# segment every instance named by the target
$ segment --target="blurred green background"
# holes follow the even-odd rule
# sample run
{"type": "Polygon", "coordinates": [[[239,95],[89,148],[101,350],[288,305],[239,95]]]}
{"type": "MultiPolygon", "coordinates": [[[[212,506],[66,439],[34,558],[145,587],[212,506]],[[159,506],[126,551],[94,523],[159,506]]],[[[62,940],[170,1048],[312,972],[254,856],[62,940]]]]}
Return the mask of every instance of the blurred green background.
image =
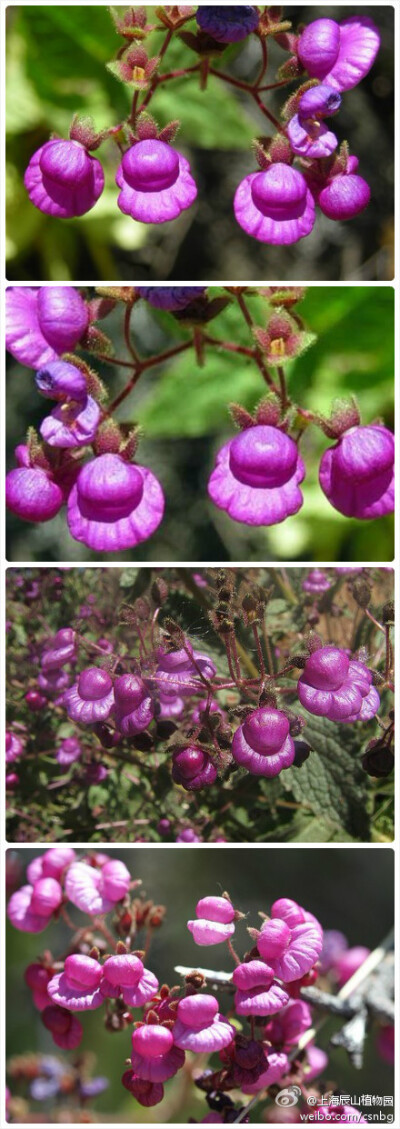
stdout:
{"type": "MultiPolygon", "coordinates": [[[[106,174],[106,189],[95,208],[79,220],[58,220],[44,215],[29,203],[23,184],[23,174],[33,152],[54,133],[66,137],[74,112],[93,115],[97,129],[108,127],[127,116],[132,94],[104,68],[121,44],[106,6],[40,5],[8,6],[7,163],[8,222],[7,227],[8,279],[25,280],[113,279],[135,281],[150,279],[209,280],[229,279],[242,281],[263,278],[288,280],[383,280],[392,278],[394,160],[393,156],[394,6],[380,4],[367,9],[381,32],[381,49],[373,69],[360,85],[345,94],[335,127],[339,141],[347,139],[360,160],[360,172],[371,184],[372,198],[369,208],[349,223],[337,224],[319,214],[312,234],[291,247],[267,247],[248,236],[237,226],[231,206],[238,181],[255,168],[250,146],[253,136],[269,133],[269,124],[248,95],[211,76],[207,92],[199,91],[197,74],[170,82],[156,92],[150,106],[161,126],[179,116],[182,125],[177,144],[189,158],[200,191],[195,205],[174,222],[155,227],[138,224],[118,211],[114,177],[117,165],[114,145],[108,141],[99,151],[106,174]]],[[[244,45],[233,45],[224,52],[220,66],[242,81],[253,81],[259,67],[260,47],[254,35],[244,45]]],[[[322,15],[339,20],[354,14],[353,6],[287,6],[294,27],[322,15]]],[[[176,38],[167,52],[167,70],[193,65],[197,56],[176,38]]],[[[273,82],[276,70],[289,57],[272,41],[267,81],[273,82]]],[[[292,85],[269,95],[268,107],[277,115],[292,85]]],[[[155,32],[149,41],[150,55],[159,51],[163,33],[155,32]]]]}
{"type": "MultiPolygon", "coordinates": [[[[292,897],[316,915],[325,929],[339,929],[347,935],[350,945],[361,944],[374,949],[391,929],[393,913],[393,853],[391,849],[322,849],[219,848],[154,848],[118,849],[117,857],[123,859],[134,878],[141,877],[147,896],[168,906],[166,922],[156,934],[148,965],[163,982],[180,982],[173,969],[176,964],[231,970],[222,946],[199,950],[185,926],[200,896],[228,891],[235,905],[248,915],[248,921],[238,925],[235,943],[240,953],[247,951],[246,924],[258,925],[257,910],[267,911],[276,897],[292,897]]],[[[200,1121],[207,1111],[202,1094],[190,1093],[182,1107],[182,1075],[166,1083],[164,1103],[144,1111],[120,1085],[120,1078],[130,1047],[129,1031],[111,1034],[105,1031],[97,1011],[83,1016],[84,1039],[80,1049],[94,1051],[97,1057],[95,1073],[107,1074],[111,1081],[110,1088],[94,1103],[101,1119],[113,1121],[186,1123],[192,1117],[200,1121]]],[[[55,955],[61,952],[68,939],[68,929],[61,923],[49,927],[42,936],[21,934],[8,924],[8,1055],[30,1052],[54,1053],[55,1048],[30,1001],[29,992],[23,982],[23,970],[42,948],[52,948],[55,955]]],[[[329,1047],[329,1036],[341,1025],[329,1019],[317,1037],[317,1044],[329,1052],[329,1066],[321,1078],[338,1086],[341,1094],[393,1094],[393,1071],[376,1053],[374,1033],[368,1038],[364,1067],[356,1072],[342,1049],[329,1047]]],[[[38,850],[21,849],[7,852],[13,860],[20,859],[22,881],[26,866],[38,850]]],[[[251,1122],[260,1120],[257,1106],[250,1116],[251,1122]]],[[[84,921],[78,912],[74,920],[84,921]]]]}
{"type": "MultiPolygon", "coordinates": [[[[133,395],[119,408],[118,418],[125,421],[138,420],[145,433],[139,447],[138,461],[150,467],[162,481],[167,501],[165,517],[158,532],[140,547],[120,554],[119,560],[176,561],[391,561],[393,557],[393,517],[363,522],[345,518],[330,505],[318,486],[318,464],[329,442],[314,425],[303,438],[301,448],[308,472],[302,487],[305,504],[297,515],[268,530],[248,527],[234,522],[208,500],[206,487],[217,449],[234,433],[226,405],[236,400],[252,411],[266,389],[256,367],[247,359],[208,347],[205,368],[196,367],[192,350],[143,376],[133,395]]],[[[393,427],[394,361],[394,290],[390,287],[309,287],[299,310],[309,329],[319,337],[306,354],[288,365],[290,396],[302,406],[328,415],[334,398],[357,396],[364,424],[381,416],[388,427],[393,427]]],[[[91,561],[93,552],[69,537],[64,510],[50,522],[30,526],[9,513],[7,555],[8,561],[91,561]]],[[[47,407],[35,388],[32,372],[10,358],[7,389],[7,436],[9,468],[14,465],[13,448],[24,438],[28,425],[39,426],[47,407]]],[[[156,311],[141,301],[133,308],[132,335],[142,355],[154,354],[186,338],[189,332],[170,315],[156,311]]],[[[252,342],[234,302],[209,327],[213,336],[248,344],[252,342]]],[[[121,306],[100,325],[115,341],[116,355],[125,356],[121,330],[121,306]]],[[[98,368],[112,395],[119,393],[126,383],[125,369],[115,373],[109,365],[98,368]]],[[[265,300],[255,294],[246,299],[257,323],[265,325],[265,300]]],[[[111,554],[97,554],[97,559],[118,563],[111,554]]],[[[222,292],[210,287],[211,295],[222,292]]]]}

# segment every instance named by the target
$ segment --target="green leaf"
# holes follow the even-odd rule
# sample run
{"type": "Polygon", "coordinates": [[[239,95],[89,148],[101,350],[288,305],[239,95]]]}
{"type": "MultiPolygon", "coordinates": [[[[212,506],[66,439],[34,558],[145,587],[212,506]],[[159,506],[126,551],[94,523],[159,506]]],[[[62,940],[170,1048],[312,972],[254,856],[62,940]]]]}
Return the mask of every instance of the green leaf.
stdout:
{"type": "Polygon", "coordinates": [[[120,588],[128,588],[132,587],[135,583],[138,573],[138,568],[129,568],[122,571],[119,581],[120,588]]]}
{"type": "MultiPolygon", "coordinates": [[[[249,148],[254,134],[254,126],[241,107],[236,97],[224,87],[221,81],[211,76],[208,81],[206,92],[199,89],[199,77],[190,76],[160,86],[153,97],[151,107],[158,122],[162,127],[178,116],[181,123],[181,141],[200,147],[237,150],[249,148]]],[[[251,165],[251,153],[248,159],[251,165]]]]}
{"type": "Polygon", "coordinates": [[[350,726],[338,725],[324,718],[314,717],[308,719],[303,731],[304,739],[309,741],[313,750],[301,768],[292,768],[282,773],[282,785],[291,791],[296,801],[308,806],[314,816],[325,821],[330,829],[329,839],[346,840],[349,836],[366,841],[370,839],[369,798],[369,781],[360,764],[359,756],[363,741],[361,726],[356,723],[350,726]]]}

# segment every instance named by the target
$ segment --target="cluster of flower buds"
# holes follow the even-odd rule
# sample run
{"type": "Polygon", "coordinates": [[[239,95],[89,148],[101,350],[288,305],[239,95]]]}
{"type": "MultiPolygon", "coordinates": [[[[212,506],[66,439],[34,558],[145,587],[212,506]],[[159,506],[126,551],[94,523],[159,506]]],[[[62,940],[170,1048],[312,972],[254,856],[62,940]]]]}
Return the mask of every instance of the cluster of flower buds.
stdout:
{"type": "MultiPolygon", "coordinates": [[[[291,244],[308,235],[314,226],[316,204],[331,220],[349,220],[365,208],[370,198],[370,187],[357,172],[358,158],[349,155],[346,143],[339,147],[336,135],[324,122],[339,110],[342,93],[356,86],[372,68],[380,45],[379,32],[372,20],[363,14],[349,17],[337,22],[329,18],[314,19],[299,35],[286,33],[291,25],[281,20],[278,9],[266,9],[262,15],[256,6],[201,6],[197,8],[157,8],[157,17],[168,30],[168,43],[174,32],[197,54],[200,82],[206,78],[210,64],[229,44],[243,41],[254,32],[262,43],[268,35],[278,35],[280,46],[291,53],[277,86],[300,77],[302,83],[284,106],[278,134],[266,142],[254,142],[259,169],[247,175],[237,188],[234,199],[234,212],[237,222],[252,237],[267,244],[291,244]],[[180,29],[196,15],[198,34],[180,29]],[[293,167],[298,158],[301,168],[293,167]]],[[[92,155],[103,142],[114,138],[123,157],[114,177],[120,191],[117,203],[123,213],[144,224],[160,224],[174,219],[193,204],[198,192],[187,158],[172,146],[180,122],[176,119],[160,129],[147,108],[156,87],[165,77],[159,71],[164,53],[150,58],[145,48],[146,37],[153,29],[142,9],[122,20],[116,9],[115,26],[125,43],[109,66],[113,75],[134,90],[133,110],[127,120],[98,133],[87,119],[74,118],[68,139],[51,138],[32,155],[25,174],[25,185],[31,202],[44,213],[61,218],[81,217],[94,207],[104,188],[104,171],[98,158],[92,155]],[[141,106],[137,101],[142,91],[145,95],[141,106]]],[[[259,87],[246,86],[264,109],[259,87]]]]}
{"type": "MultiPolygon", "coordinates": [[[[29,428],[27,440],[15,449],[17,466],[6,475],[6,506],[21,519],[34,523],[52,520],[66,502],[68,527],[72,537],[98,552],[118,552],[133,548],[153,535],[162,521],[165,503],[163,487],[151,470],[135,461],[139,434],[134,426],[126,437],[104,404],[106,391],[95,371],[69,348],[96,350],[112,346],[94,323],[111,310],[117,298],[86,300],[74,288],[51,287],[42,290],[14,287],[7,291],[7,346],[15,358],[36,369],[36,387],[41,395],[57,404],[40,424],[40,435],[29,428]]],[[[336,405],[329,421],[281,403],[273,377],[267,374],[271,390],[253,416],[238,404],[231,405],[231,414],[240,432],[220,448],[208,484],[209,499],[238,523],[265,528],[282,522],[302,509],[303,497],[300,487],[307,472],[296,440],[289,433],[299,418],[305,427],[312,421],[335,443],[322,454],[318,482],[330,504],[342,515],[360,520],[372,520],[394,511],[394,435],[380,422],[362,425],[356,403],[336,405]]],[[[309,347],[313,339],[289,308],[303,294],[275,293],[264,291],[271,306],[266,327],[254,327],[254,357],[274,371],[309,347]]],[[[208,300],[204,287],[139,287],[119,297],[131,307],[138,298],[145,298],[153,307],[170,311],[176,318],[184,317],[189,327],[221,310],[231,298],[208,300]]],[[[138,359],[138,370],[132,358],[132,372],[139,374],[149,364],[138,359]]]]}

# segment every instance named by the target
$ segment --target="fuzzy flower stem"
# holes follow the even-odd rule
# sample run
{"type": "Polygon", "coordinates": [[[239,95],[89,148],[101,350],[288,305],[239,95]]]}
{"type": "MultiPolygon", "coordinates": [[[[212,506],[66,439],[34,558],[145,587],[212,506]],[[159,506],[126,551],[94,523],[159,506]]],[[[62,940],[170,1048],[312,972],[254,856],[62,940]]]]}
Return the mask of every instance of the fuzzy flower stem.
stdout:
{"type": "MultiPolygon", "coordinates": [[[[261,351],[257,346],[253,353],[255,361],[266,383],[272,391],[277,392],[277,389],[265,364],[265,360],[261,351]]],[[[240,309],[248,327],[253,334],[254,324],[255,324],[245,301],[243,294],[236,292],[236,298],[240,309]]]]}
{"type": "Polygon", "coordinates": [[[125,341],[128,351],[136,364],[141,364],[142,361],[131,341],[130,328],[130,324],[133,307],[133,305],[127,305],[125,310],[124,319],[124,335],[125,341]]]}
{"type": "Polygon", "coordinates": [[[227,946],[229,950],[231,956],[236,966],[240,965],[241,961],[230,939],[228,939],[227,942],[227,946]]]}
{"type": "Polygon", "coordinates": [[[93,917],[93,927],[99,931],[107,941],[114,952],[116,950],[117,942],[101,917],[93,917]]]}
{"type": "MultiPolygon", "coordinates": [[[[116,409],[127,397],[134,388],[143,372],[150,368],[162,363],[172,357],[186,350],[191,347],[192,343],[190,340],[180,345],[165,351],[159,354],[140,361],[135,368],[131,379],[122,391],[112,402],[105,413],[105,417],[110,416],[116,409]]],[[[132,369],[132,363],[125,362],[132,369]]]]}
{"type": "Polygon", "coordinates": [[[263,653],[257,627],[255,623],[252,626],[252,631],[255,641],[256,645],[259,664],[261,676],[264,677],[266,673],[263,653]]]}
{"type": "Polygon", "coordinates": [[[286,382],[286,378],[284,370],[282,366],[278,366],[278,376],[280,389],[281,405],[282,411],[283,411],[290,406],[291,402],[287,392],[286,382]]]}
{"type": "Polygon", "coordinates": [[[243,355],[255,360],[255,350],[249,347],[238,345],[232,342],[228,342],[214,338],[208,335],[204,335],[204,340],[207,344],[239,354],[243,355]]]}
{"type": "Polygon", "coordinates": [[[268,55],[267,48],[266,39],[260,36],[261,56],[261,61],[260,70],[254,85],[257,90],[260,91],[260,84],[266,72],[268,64],[268,55]]]}
{"type": "Polygon", "coordinates": [[[252,90],[251,93],[253,98],[261,112],[266,116],[269,121],[280,133],[284,134],[285,132],[284,128],[277,118],[271,113],[263,103],[259,95],[257,90],[252,90]]]}

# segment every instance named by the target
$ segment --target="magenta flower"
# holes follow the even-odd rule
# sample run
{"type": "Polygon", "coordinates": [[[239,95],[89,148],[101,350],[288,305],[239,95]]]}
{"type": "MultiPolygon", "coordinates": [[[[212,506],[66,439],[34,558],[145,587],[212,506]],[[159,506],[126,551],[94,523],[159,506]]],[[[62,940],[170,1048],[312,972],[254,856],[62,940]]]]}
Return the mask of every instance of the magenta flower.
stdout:
{"type": "Polygon", "coordinates": [[[252,712],[235,732],[231,749],[233,757],[236,763],[246,768],[250,773],[270,778],[279,774],[284,768],[288,768],[293,762],[295,754],[295,746],[289,732],[289,721],[281,711],[268,707],[263,707],[252,712]]]}
{"type": "Polygon", "coordinates": [[[245,1082],[240,1086],[243,1093],[248,1095],[257,1093],[275,1083],[280,1081],[283,1076],[289,1071],[290,1065],[287,1055],[282,1051],[265,1050],[265,1058],[266,1064],[265,1068],[256,1081],[250,1082],[245,1082]]]}
{"type": "Polygon", "coordinates": [[[166,652],[161,646],[157,652],[158,666],[154,676],[154,680],[164,693],[171,691],[175,694],[177,692],[183,696],[189,695],[194,691],[204,688],[204,684],[201,680],[201,675],[204,679],[211,680],[216,674],[216,666],[207,655],[194,649],[190,642],[186,639],[186,649],[182,648],[176,651],[166,652]]]}
{"type": "Polygon", "coordinates": [[[235,996],[235,1009],[238,1015],[257,1015],[266,1016],[277,1012],[288,1004],[289,996],[287,992],[274,978],[274,970],[263,961],[255,959],[239,965],[235,968],[232,977],[233,982],[237,990],[235,996]]]}
{"type": "MultiPolygon", "coordinates": [[[[54,698],[62,694],[70,685],[72,676],[63,670],[54,670],[47,674],[43,673],[39,673],[37,684],[40,691],[48,698],[54,698]]],[[[60,705],[62,702],[62,698],[60,698],[60,705]]]]}
{"type": "Polygon", "coordinates": [[[41,659],[41,667],[47,673],[58,669],[68,663],[76,660],[76,632],[71,628],[61,628],[55,635],[45,642],[41,659]]]}
{"type": "Polygon", "coordinates": [[[75,860],[76,855],[74,849],[69,847],[56,847],[48,850],[42,855],[35,858],[27,867],[27,873],[28,881],[33,884],[40,878],[45,877],[51,877],[60,882],[65,869],[75,860]]]}
{"type": "Polygon", "coordinates": [[[94,458],[82,468],[68,498],[68,524],[72,537],[99,551],[119,551],[133,547],[150,537],[158,527],[162,519],[164,510],[164,495],[160,484],[151,471],[144,467],[126,463],[119,455],[110,453],[94,458]]]}
{"type": "Polygon", "coordinates": [[[348,942],[346,936],[341,932],[337,930],[324,930],[324,934],[322,951],[319,960],[319,966],[323,975],[334,967],[337,959],[348,949],[348,942]]]}
{"type": "Polygon", "coordinates": [[[105,862],[100,870],[83,862],[74,862],[68,869],[65,882],[65,892],[69,900],[82,911],[92,915],[108,913],[115,907],[116,903],[122,899],[130,888],[130,874],[122,861],[114,859],[105,862]]]}
{"type": "Polygon", "coordinates": [[[37,466],[32,467],[24,465],[13,469],[6,475],[6,504],[9,510],[25,521],[34,522],[47,522],[57,515],[64,501],[64,495],[61,486],[56,483],[51,473],[37,466]]]}
{"type": "Polygon", "coordinates": [[[167,1028],[161,1025],[145,1024],[136,1029],[132,1035],[132,1051],[131,1060],[134,1073],[143,1080],[154,1082],[163,1082],[175,1075],[185,1062],[185,1053],[174,1045],[172,1032],[167,1028]]]}
{"type": "Polygon", "coordinates": [[[381,1027],[378,1032],[377,1041],[377,1049],[381,1058],[391,1066],[394,1066],[394,1026],[387,1025],[381,1027]]]}
{"type": "Polygon", "coordinates": [[[355,426],[346,431],[335,445],[327,450],[322,457],[319,474],[321,488],[335,509],[346,516],[362,519],[376,518],[392,512],[394,508],[394,435],[382,425],[355,426]]]}
{"type": "Polygon", "coordinates": [[[160,1083],[151,1083],[140,1078],[135,1074],[133,1070],[129,1069],[124,1072],[121,1079],[123,1085],[135,1098],[143,1107],[151,1107],[161,1102],[164,1095],[164,1086],[160,1083]]]}
{"type": "Polygon", "coordinates": [[[89,319],[89,311],[83,299],[77,290],[68,286],[50,286],[41,288],[21,287],[9,287],[6,292],[6,347],[17,360],[30,367],[37,368],[57,360],[59,355],[74,349],[87,328],[89,319]]]}
{"type": "Polygon", "coordinates": [[[164,142],[154,139],[138,141],[124,154],[116,175],[116,182],[121,191],[118,198],[118,205],[122,212],[141,222],[159,224],[176,218],[193,203],[197,195],[197,187],[191,175],[189,163],[183,156],[164,142]]]}
{"type": "Polygon", "coordinates": [[[198,843],[202,841],[200,837],[196,834],[192,828],[185,828],[178,834],[176,838],[176,842],[187,843],[198,843]]]}
{"type": "Polygon", "coordinates": [[[178,717],[182,714],[184,707],[184,703],[183,698],[172,692],[165,690],[159,690],[157,693],[157,699],[155,703],[155,715],[159,721],[166,720],[172,718],[178,717]]]}
{"type": "Polygon", "coordinates": [[[54,139],[47,142],[33,154],[25,173],[24,182],[31,202],[44,213],[62,218],[71,218],[80,216],[91,210],[102,193],[104,186],[104,174],[100,162],[88,153],[80,142],[62,139],[54,139]]]}
{"type": "Polygon", "coordinates": [[[295,442],[277,427],[266,425],[256,425],[241,432],[221,448],[217,455],[217,461],[208,483],[208,492],[213,502],[220,508],[226,510],[231,518],[249,525],[266,526],[279,523],[298,511],[304,502],[299,486],[305,476],[305,468],[295,442]]]}
{"type": "Polygon", "coordinates": [[[43,1011],[41,1016],[44,1026],[51,1032],[54,1043],[60,1048],[68,1050],[74,1049],[81,1044],[83,1036],[83,1027],[79,1020],[66,1009],[57,1005],[50,1005],[48,1004],[43,1011]]]}
{"type": "Polygon", "coordinates": [[[154,308],[172,311],[181,310],[205,292],[206,287],[169,287],[165,286],[155,287],[148,287],[138,286],[136,289],[140,296],[148,301],[154,308]]]}
{"type": "Polygon", "coordinates": [[[217,771],[211,759],[208,754],[198,747],[194,746],[187,746],[189,747],[173,753],[172,776],[175,783],[179,784],[188,791],[197,790],[212,785],[217,778],[217,771]]]}
{"type": "Polygon", "coordinates": [[[234,210],[237,222],[249,234],[261,242],[284,245],[293,243],[308,235],[313,228],[315,217],[315,207],[313,198],[302,173],[286,164],[277,162],[264,171],[257,171],[248,175],[238,186],[234,199],[234,210]]]}
{"type": "Polygon", "coordinates": [[[369,186],[361,176],[346,172],[343,172],[333,176],[319,193],[317,199],[322,212],[329,218],[338,221],[345,221],[353,218],[363,210],[368,205],[371,194],[369,186]]]}
{"type": "Polygon", "coordinates": [[[227,44],[243,40],[258,27],[259,19],[259,12],[255,6],[208,6],[202,5],[197,8],[196,17],[197,23],[200,29],[219,42],[227,44]]]}
{"type": "Polygon", "coordinates": [[[21,931],[35,933],[43,931],[50,922],[54,911],[59,907],[62,901],[62,888],[55,879],[49,877],[37,880],[34,885],[24,885],[11,896],[7,909],[7,914],[14,927],[21,931]]]}
{"type": "Polygon", "coordinates": [[[225,1018],[218,1013],[218,1002],[216,998],[210,995],[190,995],[179,1001],[177,1009],[177,1019],[173,1030],[174,1044],[184,1050],[189,1050],[200,1053],[211,1053],[229,1045],[235,1033],[235,1029],[231,1026],[225,1018]]]}
{"type": "Polygon", "coordinates": [[[69,717],[73,720],[85,725],[100,721],[105,721],[110,714],[114,704],[114,696],[112,679],[108,672],[97,667],[89,667],[80,674],[78,680],[64,695],[64,703],[69,717]]]}
{"type": "Polygon", "coordinates": [[[42,422],[39,429],[42,437],[51,447],[62,448],[72,448],[89,445],[95,439],[101,415],[100,407],[91,396],[87,396],[85,400],[77,403],[69,402],[59,404],[42,422]]]}
{"type": "Polygon", "coordinates": [[[287,1006],[276,1015],[266,1026],[264,1030],[264,1038],[275,1047],[286,1049],[296,1045],[301,1035],[312,1026],[312,1018],[310,1009],[307,1003],[299,999],[295,999],[290,1001],[287,1006]]]}
{"type": "Polygon", "coordinates": [[[22,755],[24,751],[24,745],[22,740],[15,734],[10,731],[6,731],[6,764],[12,763],[22,755]]]}
{"type": "Polygon", "coordinates": [[[303,977],[318,960],[322,947],[323,936],[321,927],[313,915],[304,910],[292,900],[283,898],[274,903],[271,909],[271,919],[264,922],[257,940],[257,947],[262,959],[269,964],[278,978],[288,983],[303,977]]]}
{"type": "Polygon", "coordinates": [[[116,679],[114,686],[115,705],[114,714],[117,727],[124,736],[132,736],[146,729],[153,719],[154,715],[154,705],[142,679],[130,674],[124,674],[116,679]]]}
{"type": "Polygon", "coordinates": [[[369,17],[364,15],[357,15],[343,20],[339,23],[327,18],[320,18],[308,25],[302,33],[297,45],[297,50],[300,61],[311,77],[315,77],[325,82],[336,90],[341,91],[350,89],[359,83],[371,69],[380,46],[380,36],[377,27],[369,17]]]}
{"type": "Polygon", "coordinates": [[[347,722],[371,720],[375,716],[380,704],[379,694],[372,684],[372,674],[363,663],[350,659],[344,650],[333,646],[326,646],[314,651],[307,660],[302,674],[298,682],[297,691],[301,703],[310,713],[326,717],[333,721],[347,722]]]}
{"type": "Polygon", "coordinates": [[[100,783],[108,777],[108,769],[103,765],[98,762],[92,762],[87,765],[85,771],[85,782],[89,785],[94,785],[100,783]]]}
{"type": "Polygon", "coordinates": [[[63,401],[65,400],[82,401],[87,399],[87,383],[83,372],[74,365],[60,360],[56,360],[39,369],[35,376],[36,386],[43,396],[50,399],[63,401]]]}
{"type": "Polygon", "coordinates": [[[43,1011],[49,1004],[49,998],[47,992],[47,985],[53,974],[51,970],[38,962],[35,962],[27,966],[24,975],[25,982],[31,990],[34,1004],[39,1011],[43,1011]]]}
{"type": "Polygon", "coordinates": [[[199,701],[190,714],[194,723],[201,725],[204,723],[204,717],[205,713],[214,714],[218,714],[222,717],[226,718],[226,715],[216,699],[210,699],[204,698],[199,701]]]}
{"type": "Polygon", "coordinates": [[[196,920],[189,920],[187,924],[196,944],[204,946],[221,943],[229,939],[235,933],[235,910],[227,897],[208,896],[199,900],[196,907],[196,920]]]}
{"type": "Polygon", "coordinates": [[[333,968],[336,977],[340,988],[347,982],[364,962],[369,955],[370,951],[367,947],[359,945],[348,949],[340,954],[335,961],[333,968]]]}
{"type": "Polygon", "coordinates": [[[57,751],[56,758],[58,764],[64,767],[67,767],[76,761],[79,760],[82,755],[82,747],[78,739],[72,737],[63,739],[57,751]]]}
{"type": "Polygon", "coordinates": [[[60,1006],[72,1011],[92,1010],[102,1005],[104,999],[100,989],[100,984],[103,974],[101,965],[89,956],[73,953],[66,958],[63,972],[53,976],[48,985],[48,993],[52,1001],[60,1006]]]}
{"type": "Polygon", "coordinates": [[[308,593],[318,595],[331,588],[331,583],[329,579],[323,571],[317,568],[310,570],[302,583],[302,589],[308,593]]]}
{"type": "Polygon", "coordinates": [[[103,968],[103,978],[101,988],[104,997],[118,998],[120,994],[126,1004],[133,1007],[141,1007],[155,996],[159,986],[159,982],[152,972],[144,968],[142,961],[131,953],[113,956],[107,959],[103,968]]]}

